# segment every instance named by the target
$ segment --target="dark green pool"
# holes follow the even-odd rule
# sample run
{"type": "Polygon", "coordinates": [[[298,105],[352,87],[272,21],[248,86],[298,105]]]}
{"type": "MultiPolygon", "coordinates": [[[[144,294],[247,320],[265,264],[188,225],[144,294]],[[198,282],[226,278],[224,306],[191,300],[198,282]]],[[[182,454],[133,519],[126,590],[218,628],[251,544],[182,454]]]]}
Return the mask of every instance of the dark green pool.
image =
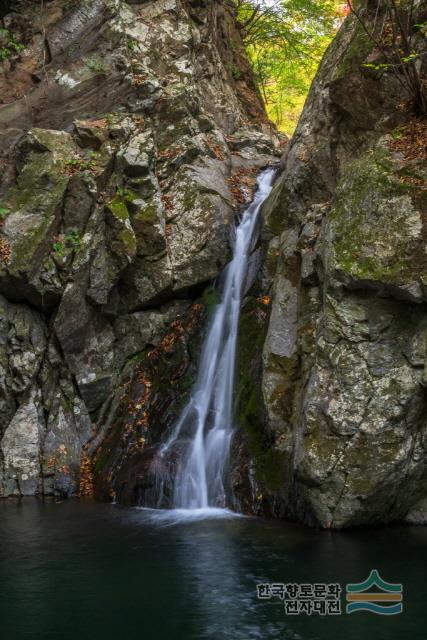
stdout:
{"type": "Polygon", "coordinates": [[[252,519],[208,520],[168,526],[152,523],[147,512],[88,502],[70,501],[61,503],[27,500],[0,502],[0,637],[5,640],[44,639],[73,640],[242,640],[315,639],[378,640],[425,639],[427,620],[427,528],[401,526],[347,533],[317,532],[289,524],[252,519]],[[404,583],[404,612],[400,615],[386,617],[362,612],[332,617],[286,616],[281,601],[258,601],[255,586],[260,582],[310,583],[359,582],[365,579],[372,568],[377,568],[386,581],[404,583]]]}

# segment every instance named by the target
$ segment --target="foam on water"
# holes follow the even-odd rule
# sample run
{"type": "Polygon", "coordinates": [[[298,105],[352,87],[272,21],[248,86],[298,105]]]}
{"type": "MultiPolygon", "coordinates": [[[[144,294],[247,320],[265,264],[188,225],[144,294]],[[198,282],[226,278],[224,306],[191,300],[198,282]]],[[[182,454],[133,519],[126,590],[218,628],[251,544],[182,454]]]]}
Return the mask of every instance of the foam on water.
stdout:
{"type": "Polygon", "coordinates": [[[222,519],[243,518],[244,516],[228,509],[211,507],[191,509],[154,509],[142,507],[137,507],[138,510],[144,512],[147,521],[159,524],[168,525],[196,522],[196,521],[213,519],[217,520],[222,519]]]}

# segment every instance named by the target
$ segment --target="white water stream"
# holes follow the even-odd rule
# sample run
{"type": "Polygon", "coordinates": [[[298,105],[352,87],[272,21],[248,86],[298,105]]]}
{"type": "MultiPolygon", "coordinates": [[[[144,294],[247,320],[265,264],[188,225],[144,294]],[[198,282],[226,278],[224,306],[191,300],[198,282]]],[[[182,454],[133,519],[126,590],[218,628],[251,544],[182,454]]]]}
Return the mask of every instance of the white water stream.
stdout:
{"type": "Polygon", "coordinates": [[[173,485],[173,506],[181,516],[188,510],[190,515],[197,511],[201,514],[216,514],[219,508],[226,506],[226,480],[234,427],[233,414],[233,394],[239,319],[250,257],[256,237],[257,221],[262,204],[271,192],[275,169],[267,169],[257,178],[258,188],[253,201],[242,215],[241,221],[236,228],[232,261],[227,266],[223,275],[224,284],[221,295],[221,301],[215,309],[202,350],[198,376],[189,400],[182,412],[169,439],[163,444],[158,455],[163,459],[179,443],[179,452],[173,485]]]}

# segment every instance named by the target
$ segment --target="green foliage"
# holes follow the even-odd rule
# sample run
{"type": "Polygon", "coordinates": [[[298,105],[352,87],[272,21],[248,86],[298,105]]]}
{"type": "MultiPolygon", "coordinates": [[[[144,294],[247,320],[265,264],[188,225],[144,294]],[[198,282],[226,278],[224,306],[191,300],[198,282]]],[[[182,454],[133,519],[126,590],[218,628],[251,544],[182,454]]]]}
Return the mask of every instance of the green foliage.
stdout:
{"type": "Polygon", "coordinates": [[[71,158],[65,161],[65,166],[71,168],[75,169],[78,171],[86,171],[93,170],[95,167],[94,157],[91,153],[91,159],[89,160],[79,157],[71,158]]]}
{"type": "Polygon", "coordinates": [[[64,245],[62,242],[58,241],[53,244],[53,249],[56,255],[60,257],[62,257],[64,254],[64,245]]]}
{"type": "Polygon", "coordinates": [[[66,235],[62,235],[58,236],[52,246],[54,254],[59,258],[63,258],[65,256],[70,254],[72,250],[78,250],[81,245],[81,239],[79,231],[75,229],[71,229],[66,235]]]}
{"type": "Polygon", "coordinates": [[[135,40],[128,37],[126,43],[126,45],[129,50],[129,51],[134,52],[138,50],[139,46],[138,42],[135,40]]]}
{"type": "Polygon", "coordinates": [[[14,34],[10,31],[6,29],[0,29],[0,62],[9,58],[13,55],[21,52],[25,47],[21,44],[17,42],[14,34]]]}
{"type": "Polygon", "coordinates": [[[427,36],[427,21],[424,22],[415,24],[414,27],[414,28],[419,30],[424,36],[427,36]]]}
{"type": "Polygon", "coordinates": [[[10,213],[10,209],[9,209],[5,207],[0,207],[0,219],[2,219],[6,218],[9,213],[10,213]]]}
{"type": "Polygon", "coordinates": [[[334,36],[343,17],[342,3],[335,0],[235,0],[238,21],[248,54],[269,115],[279,128],[289,134],[293,132],[311,83],[324,52],[334,36]]]}
{"type": "Polygon", "coordinates": [[[402,66],[400,65],[411,63],[421,56],[414,51],[406,56],[401,56],[399,62],[400,63],[379,63],[375,64],[371,63],[366,63],[362,65],[365,68],[371,69],[377,71],[390,71],[394,70],[398,66],[402,66]]]}
{"type": "Polygon", "coordinates": [[[242,75],[241,71],[236,65],[232,64],[227,64],[226,66],[227,70],[233,78],[233,79],[237,81],[237,80],[241,79],[241,75],[242,75]]]}
{"type": "Polygon", "coordinates": [[[136,194],[130,190],[125,187],[121,186],[119,186],[116,191],[116,195],[120,198],[126,201],[126,203],[127,203],[131,202],[137,198],[137,194],[136,194]]]}
{"type": "Polygon", "coordinates": [[[65,236],[65,240],[72,248],[77,249],[79,248],[81,244],[81,240],[80,235],[78,230],[72,230],[65,236]]]}

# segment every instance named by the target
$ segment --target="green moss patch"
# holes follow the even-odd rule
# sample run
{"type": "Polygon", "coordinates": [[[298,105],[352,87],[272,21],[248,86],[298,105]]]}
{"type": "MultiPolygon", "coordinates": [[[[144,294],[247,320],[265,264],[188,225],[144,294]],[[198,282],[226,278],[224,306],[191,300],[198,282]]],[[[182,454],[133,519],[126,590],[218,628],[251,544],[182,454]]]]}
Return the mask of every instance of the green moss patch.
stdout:
{"type": "Polygon", "coordinates": [[[395,172],[390,154],[384,147],[378,147],[364,155],[347,168],[340,183],[330,217],[330,225],[335,264],[338,269],[356,279],[378,281],[398,285],[413,282],[426,272],[426,262],[423,250],[423,221],[420,212],[415,207],[418,196],[416,188],[400,179],[395,172]]]}
{"type": "MultiPolygon", "coordinates": [[[[355,71],[358,71],[365,60],[374,47],[373,42],[359,22],[355,22],[354,31],[349,44],[335,71],[334,79],[342,78],[350,74],[355,71]]],[[[348,28],[352,28],[352,21],[347,21],[348,28]]]]}
{"type": "Polygon", "coordinates": [[[251,298],[246,304],[242,312],[239,331],[238,358],[236,380],[236,408],[237,422],[243,431],[250,455],[254,463],[256,477],[260,484],[269,491],[275,491],[280,488],[283,478],[283,459],[281,453],[274,448],[271,437],[267,433],[265,429],[265,413],[262,392],[262,352],[268,326],[268,311],[262,299],[251,298]]]}

